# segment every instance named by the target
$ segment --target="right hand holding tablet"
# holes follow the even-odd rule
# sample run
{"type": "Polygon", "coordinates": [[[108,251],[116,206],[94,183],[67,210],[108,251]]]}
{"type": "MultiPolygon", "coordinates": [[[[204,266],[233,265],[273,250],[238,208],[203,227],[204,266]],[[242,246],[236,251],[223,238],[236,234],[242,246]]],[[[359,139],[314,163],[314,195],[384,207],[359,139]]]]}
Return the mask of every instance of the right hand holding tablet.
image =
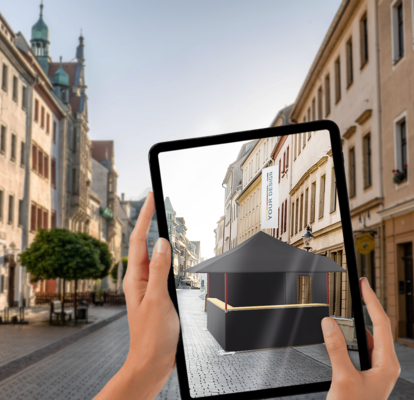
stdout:
{"type": "Polygon", "coordinates": [[[400,366],[395,351],[391,330],[390,321],[379,302],[374,292],[370,287],[366,278],[360,279],[363,300],[367,306],[373,324],[374,336],[367,331],[368,344],[372,368],[366,371],[358,371],[353,365],[349,357],[345,339],[336,321],[331,318],[323,318],[322,327],[325,343],[331,362],[333,374],[331,387],[328,393],[327,400],[384,400],[388,398],[400,374],[400,366]]]}

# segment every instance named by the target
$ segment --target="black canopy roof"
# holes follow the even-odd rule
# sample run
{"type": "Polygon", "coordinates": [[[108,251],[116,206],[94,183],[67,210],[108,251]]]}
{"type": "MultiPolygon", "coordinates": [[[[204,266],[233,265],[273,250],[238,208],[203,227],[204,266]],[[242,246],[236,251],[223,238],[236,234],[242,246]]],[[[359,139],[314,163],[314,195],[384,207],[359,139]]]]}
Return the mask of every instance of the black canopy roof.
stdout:
{"type": "Polygon", "coordinates": [[[286,273],[290,272],[295,273],[308,273],[347,272],[331,259],[331,258],[312,253],[285,243],[261,231],[232,249],[220,255],[205,261],[185,271],[191,273],[286,273]]]}

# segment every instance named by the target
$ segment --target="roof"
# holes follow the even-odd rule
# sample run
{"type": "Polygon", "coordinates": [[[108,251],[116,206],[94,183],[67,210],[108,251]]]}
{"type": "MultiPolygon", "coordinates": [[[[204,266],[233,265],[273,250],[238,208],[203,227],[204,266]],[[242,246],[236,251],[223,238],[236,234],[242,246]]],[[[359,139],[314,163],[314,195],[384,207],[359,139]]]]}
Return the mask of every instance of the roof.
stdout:
{"type": "Polygon", "coordinates": [[[114,141],[112,140],[107,141],[103,140],[92,140],[92,158],[100,162],[104,161],[107,157],[110,161],[114,162],[114,141]]]}
{"type": "MultiPolygon", "coordinates": [[[[62,67],[69,77],[69,85],[72,86],[76,84],[75,81],[76,74],[77,72],[77,68],[79,64],[76,62],[62,62],[62,67]]],[[[49,66],[48,77],[52,77],[57,70],[58,70],[60,66],[60,62],[51,62],[50,61],[49,66]]]]}
{"type": "Polygon", "coordinates": [[[205,261],[193,267],[186,270],[186,272],[193,273],[288,273],[308,273],[347,272],[330,258],[315,254],[290,245],[279,240],[261,231],[232,249],[220,255],[205,261]]]}
{"type": "Polygon", "coordinates": [[[168,198],[170,197],[166,197],[165,202],[165,210],[170,210],[175,211],[173,207],[170,199],[168,198]]]}
{"type": "Polygon", "coordinates": [[[282,109],[278,112],[276,116],[272,122],[271,127],[275,126],[279,118],[282,118],[283,123],[281,124],[284,125],[288,125],[290,122],[289,117],[294,104],[292,102],[292,104],[282,109]]]}
{"type": "Polygon", "coordinates": [[[45,42],[49,42],[49,31],[47,26],[43,20],[43,4],[41,4],[40,7],[40,16],[38,21],[33,25],[31,35],[31,41],[33,41],[40,40],[45,42]]]}
{"type": "Polygon", "coordinates": [[[52,83],[55,85],[59,85],[68,87],[69,85],[69,76],[62,66],[62,62],[60,62],[60,66],[59,67],[56,71],[51,78],[52,83]]]}

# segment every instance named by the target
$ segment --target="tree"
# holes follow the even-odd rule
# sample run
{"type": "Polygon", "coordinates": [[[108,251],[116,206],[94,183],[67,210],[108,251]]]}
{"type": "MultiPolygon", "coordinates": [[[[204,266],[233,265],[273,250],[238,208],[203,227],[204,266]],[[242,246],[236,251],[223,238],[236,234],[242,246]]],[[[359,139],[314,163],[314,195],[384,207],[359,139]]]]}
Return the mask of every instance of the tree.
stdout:
{"type": "MultiPolygon", "coordinates": [[[[110,274],[112,278],[114,281],[115,283],[118,279],[118,263],[115,263],[112,268],[110,272],[110,274]]],[[[123,268],[122,277],[122,279],[124,279],[127,268],[128,258],[127,256],[121,259],[123,268]]]]}
{"type": "MultiPolygon", "coordinates": [[[[86,234],[74,233],[66,229],[56,228],[49,230],[39,229],[37,234],[31,246],[20,255],[20,262],[33,277],[32,281],[38,281],[44,279],[53,279],[60,278],[64,280],[64,289],[65,285],[65,281],[75,281],[75,319],[76,321],[77,301],[77,282],[81,279],[99,279],[107,275],[112,261],[107,245],[97,240],[86,234]]],[[[61,321],[64,322],[64,298],[65,294],[63,289],[62,300],[62,314],[61,321]]]]}

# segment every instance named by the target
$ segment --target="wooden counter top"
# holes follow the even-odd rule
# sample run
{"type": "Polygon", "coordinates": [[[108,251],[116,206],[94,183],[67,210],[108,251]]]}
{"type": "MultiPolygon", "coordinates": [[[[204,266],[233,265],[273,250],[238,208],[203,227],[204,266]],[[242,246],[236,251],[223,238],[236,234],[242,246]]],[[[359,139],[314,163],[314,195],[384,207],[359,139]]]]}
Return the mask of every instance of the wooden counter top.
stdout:
{"type": "MultiPolygon", "coordinates": [[[[311,303],[307,304],[289,304],[279,305],[257,306],[237,307],[233,307],[227,303],[227,310],[230,311],[256,310],[267,309],[290,308],[316,307],[327,306],[327,304],[319,303],[311,303]]],[[[208,300],[220,308],[225,310],[225,303],[217,298],[208,298],[208,300]]]]}

